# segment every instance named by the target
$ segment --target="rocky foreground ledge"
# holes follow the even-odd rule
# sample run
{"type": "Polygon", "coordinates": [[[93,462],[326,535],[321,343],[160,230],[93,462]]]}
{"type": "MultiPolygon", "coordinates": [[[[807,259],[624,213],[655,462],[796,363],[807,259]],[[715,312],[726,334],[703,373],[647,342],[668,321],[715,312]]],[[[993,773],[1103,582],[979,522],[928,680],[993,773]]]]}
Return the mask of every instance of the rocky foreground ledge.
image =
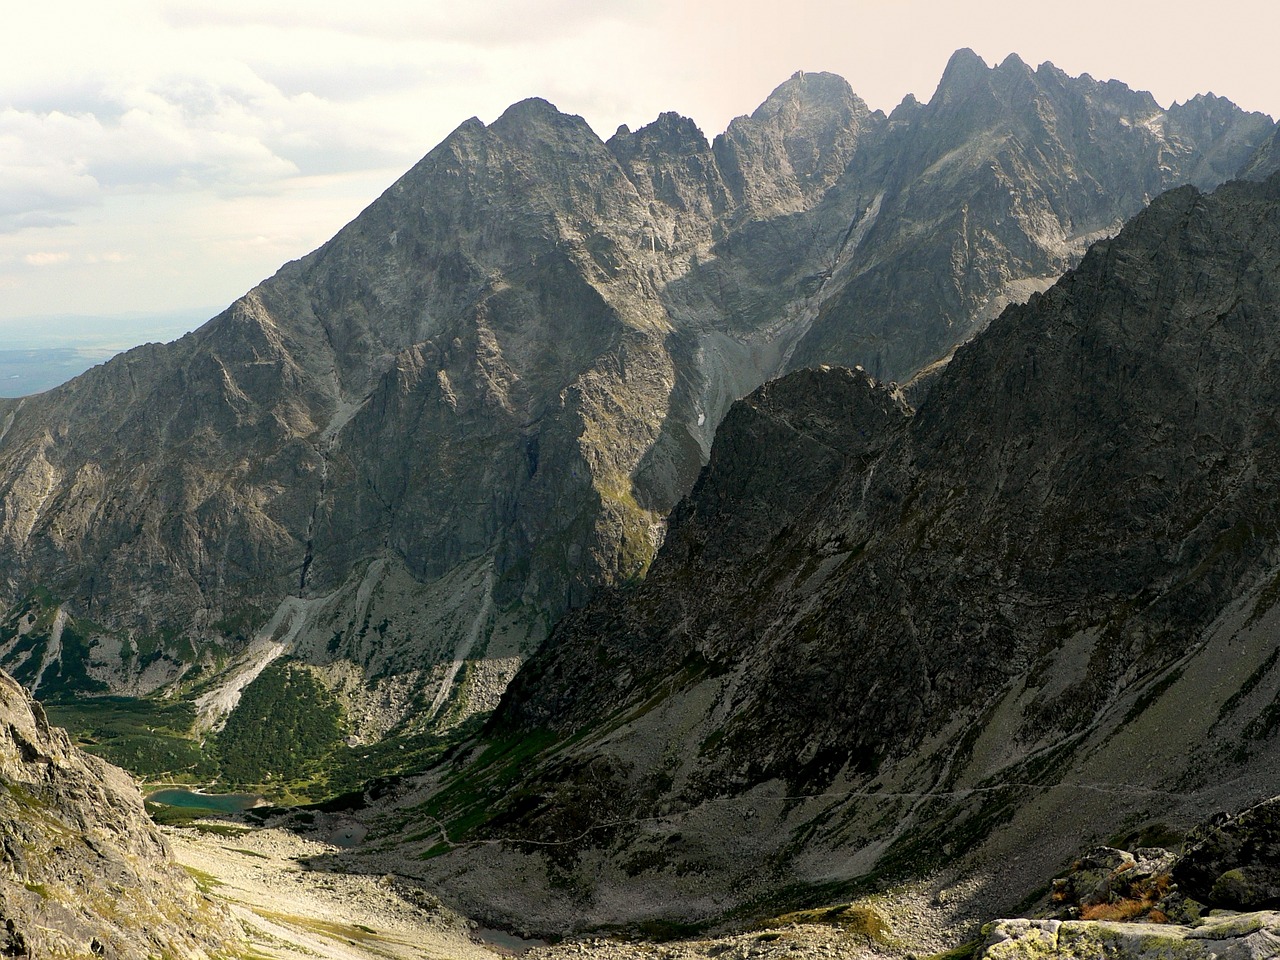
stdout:
{"type": "Polygon", "coordinates": [[[1272,960],[1280,955],[1280,913],[1268,911],[1207,917],[1193,926],[1103,921],[1018,919],[1002,920],[989,926],[984,948],[978,954],[979,960],[1099,960],[1272,960]]]}
{"type": "Polygon", "coordinates": [[[1229,818],[1221,814],[1190,833],[1179,855],[1159,848],[1140,848],[1131,853],[1107,847],[1095,848],[1077,861],[1070,876],[1054,881],[1053,900],[1062,911],[1057,919],[1002,919],[986,926],[979,960],[1097,960],[1269,960],[1280,956],[1280,797],[1265,800],[1229,818]]]}

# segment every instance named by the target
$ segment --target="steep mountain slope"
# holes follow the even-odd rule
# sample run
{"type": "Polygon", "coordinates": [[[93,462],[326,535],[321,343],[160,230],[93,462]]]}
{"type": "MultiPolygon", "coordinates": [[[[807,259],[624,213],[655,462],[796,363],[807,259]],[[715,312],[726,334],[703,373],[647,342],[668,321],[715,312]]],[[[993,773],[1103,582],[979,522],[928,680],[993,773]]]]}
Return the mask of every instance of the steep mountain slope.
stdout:
{"type": "Polygon", "coordinates": [[[73,748],[64,731],[50,727],[41,710],[12,678],[0,672],[0,864],[0,955],[31,958],[97,956],[111,958],[167,956],[192,960],[220,955],[240,937],[229,917],[199,892],[194,882],[172,862],[168,848],[144,813],[141,796],[127,774],[73,748]]]}
{"type": "Polygon", "coordinates": [[[913,416],[894,392],[846,370],[797,372],[736,405],[692,494],[675,510],[668,538],[643,585],[609,592],[567,618],[511,685],[489,728],[489,746],[435,772],[385,824],[424,824],[425,873],[476,910],[554,925],[705,919],[762,899],[832,897],[891,879],[977,877],[948,903],[979,897],[1007,911],[1090,841],[1158,823],[1188,828],[1211,812],[1270,796],[1279,755],[1275,629],[1280,617],[1280,535],[1275,482],[1280,466],[1280,174],[1263,183],[1233,182],[1206,196],[1191,186],[1168,193],[1044,294],[1011,308],[953,358],[913,416]],[[499,900],[488,893],[496,870],[522,879],[499,900]]]}
{"type": "Polygon", "coordinates": [[[1238,174],[1242,177],[1257,180],[1264,179],[1271,174],[1280,170],[1280,123],[1278,123],[1271,136],[1267,138],[1238,174]]]}
{"type": "Polygon", "coordinates": [[[994,70],[961,51],[928,106],[909,101],[888,117],[868,109],[838,77],[798,74],[709,145],[692,122],[672,114],[603,143],[583,122],[535,99],[515,105],[490,126],[468,120],[321,250],[286,266],[201,329],[172,344],[141,347],[52,392],[0,407],[0,572],[9,613],[0,629],[0,660],[36,691],[150,691],[202,665],[201,724],[216,724],[272,659],[288,654],[319,664],[342,697],[357,734],[373,739],[398,723],[442,725],[489,706],[553,621],[605,585],[641,577],[661,539],[665,514],[690,487],[729,403],[783,369],[828,359],[865,362],[875,374],[904,377],[967,337],[1002,305],[1050,282],[1094,235],[1111,229],[1161,188],[1186,180],[1208,183],[1245,163],[1272,124],[1215,99],[1162,111],[1147,95],[1010,59],[994,70]]]}

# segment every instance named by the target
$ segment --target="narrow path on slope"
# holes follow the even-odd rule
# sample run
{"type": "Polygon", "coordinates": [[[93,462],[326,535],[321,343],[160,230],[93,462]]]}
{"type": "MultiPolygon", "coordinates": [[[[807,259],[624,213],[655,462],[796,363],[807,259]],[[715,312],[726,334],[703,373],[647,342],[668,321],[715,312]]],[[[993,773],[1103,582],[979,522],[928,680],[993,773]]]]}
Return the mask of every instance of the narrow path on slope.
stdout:
{"type": "Polygon", "coordinates": [[[1012,789],[1042,791],[1069,790],[1126,795],[1138,794],[1168,798],[1185,798],[1186,792],[1161,790],[1137,785],[1114,783],[1071,783],[1043,784],[1009,782],[1001,784],[945,791],[845,791],[779,796],[741,796],[706,799],[689,809],[656,816],[614,819],[593,824],[574,837],[561,840],[542,840],[502,837],[460,841],[449,838],[445,824],[435,817],[425,817],[437,830],[442,843],[451,848],[461,848],[508,844],[532,847],[557,847],[575,845],[597,831],[649,823],[665,823],[670,825],[710,805],[755,805],[829,799],[836,800],[863,799],[893,799],[916,800],[943,799],[963,800],[974,796],[1012,789]]]}

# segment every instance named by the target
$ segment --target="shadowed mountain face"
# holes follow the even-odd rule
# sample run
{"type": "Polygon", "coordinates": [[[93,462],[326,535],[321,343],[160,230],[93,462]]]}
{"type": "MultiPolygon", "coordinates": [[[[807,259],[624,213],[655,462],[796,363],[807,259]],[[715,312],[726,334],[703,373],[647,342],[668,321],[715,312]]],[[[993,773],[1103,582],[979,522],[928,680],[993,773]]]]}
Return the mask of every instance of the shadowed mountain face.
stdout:
{"type": "Polygon", "coordinates": [[[322,249],[285,267],[200,329],[172,344],[140,347],[42,396],[0,403],[0,582],[11,613],[0,628],[0,659],[35,689],[155,690],[201,662],[226,681],[200,701],[204,723],[215,723],[266,661],[290,653],[324,667],[362,733],[372,737],[407,715],[432,724],[489,706],[553,621],[606,585],[643,576],[661,538],[667,511],[690,488],[728,405],[778,372],[817,362],[861,363],[882,378],[906,378],[968,337],[1008,302],[1041,288],[1154,194],[1177,183],[1213,184],[1246,162],[1273,129],[1269,119],[1205,97],[1164,111],[1146,94],[1010,59],[994,69],[962,50],[927,105],[908,100],[889,117],[869,110],[837,76],[797,74],[710,144],[690,121],[673,114],[603,142],[581,121],[537,99],[516,104],[490,126],[468,120],[322,249]]]}
{"type": "Polygon", "coordinates": [[[566,618],[511,685],[490,726],[491,753],[435,775],[445,788],[403,817],[431,814],[468,841],[419,869],[479,908],[581,924],[703,919],[800,889],[827,902],[869,883],[961,870],[990,909],[1010,909],[1090,843],[1157,822],[1182,828],[1274,793],[1280,558],[1276,479],[1280,463],[1280,173],[1261,183],[1232,182],[1208,196],[1189,186],[1166,194],[1046,292],[1011,308],[956,354],[913,414],[895,391],[847,370],[802,371],[766,385],[729,411],[701,479],[673,513],[669,535],[643,585],[607,592],[566,618]],[[498,870],[521,876],[529,894],[498,904],[485,895],[498,870]],[[540,758],[501,773],[509,743],[539,744],[540,758]]]}

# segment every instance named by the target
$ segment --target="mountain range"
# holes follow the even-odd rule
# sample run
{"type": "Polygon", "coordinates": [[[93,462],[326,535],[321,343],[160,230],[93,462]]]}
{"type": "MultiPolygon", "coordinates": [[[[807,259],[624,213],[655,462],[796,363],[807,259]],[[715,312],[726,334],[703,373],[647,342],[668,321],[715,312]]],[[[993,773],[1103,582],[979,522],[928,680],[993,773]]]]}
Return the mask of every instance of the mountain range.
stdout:
{"type": "MultiPolygon", "coordinates": [[[[148,770],[296,789],[341,754],[355,777],[399,771],[320,809],[260,813],[299,828],[339,808],[366,821],[363,844],[310,865],[417,877],[478,918],[532,932],[673,931],[739,926],[789,909],[904,889],[939,915],[968,921],[1025,909],[1087,843],[1182,835],[1216,809],[1238,809],[1274,793],[1280,552],[1276,505],[1280,274],[1280,143],[1272,121],[1209,95],[1163,110],[1145,93],[1009,58],[995,68],[959,51],[930,101],[874,113],[834,75],[797,74],[712,142],[675,113],[606,140],[540,99],[518,103],[490,126],[468,120],[339,234],[179,341],[137,348],[44,395],[0,403],[0,663],[38,697],[99,736],[108,713],[146,710],[114,745],[148,770]]],[[[177,944],[194,957],[230,933],[177,872],[120,772],[76,751],[18,685],[0,676],[4,768],[7,949],[27,950],[31,924],[57,931],[69,950],[135,952],[177,944]]]]}
{"type": "Polygon", "coordinates": [[[984,327],[1005,306],[1043,288],[1160,191],[1188,182],[1205,189],[1274,154],[1274,124],[1209,95],[1163,110],[1148,94],[1008,58],[995,68],[960,50],[927,105],[909,98],[888,115],[869,109],[838,76],[798,73],[709,144],[692,121],[672,113],[603,141],[583,122],[538,99],[520,102],[489,126],[469,119],[325,246],[282,269],[201,328],[171,344],[141,346],[46,394],[0,403],[0,577],[7,614],[0,628],[0,663],[42,697],[173,692],[197,703],[199,729],[217,728],[268,664],[284,655],[308,666],[336,699],[354,738],[371,743],[394,732],[444,730],[488,709],[559,618],[606,586],[642,579],[664,535],[667,513],[692,486],[731,403],[775,375],[820,363],[860,364],[876,379],[906,382],[984,327]]]}
{"type": "Polygon", "coordinates": [[[985,907],[1009,911],[1093,841],[1189,828],[1219,809],[1238,809],[1274,793],[1280,557],[1275,482],[1280,455],[1275,366],[1280,358],[1280,173],[1261,183],[1234,181],[1207,195],[1190,186],[1168,192],[1047,291],[1008,309],[939,371],[918,409],[859,369],[822,368],[797,372],[765,385],[729,410],[698,483],[673,512],[667,538],[643,584],[608,591],[566,617],[509,688],[480,741],[378,811],[386,831],[419,829],[420,862],[399,848],[396,862],[448,890],[472,911],[539,929],[711,921],[767,903],[836,899],[925,878],[932,893],[980,876],[985,907]],[[519,889],[491,895],[499,876],[521,876],[519,889]]]}

